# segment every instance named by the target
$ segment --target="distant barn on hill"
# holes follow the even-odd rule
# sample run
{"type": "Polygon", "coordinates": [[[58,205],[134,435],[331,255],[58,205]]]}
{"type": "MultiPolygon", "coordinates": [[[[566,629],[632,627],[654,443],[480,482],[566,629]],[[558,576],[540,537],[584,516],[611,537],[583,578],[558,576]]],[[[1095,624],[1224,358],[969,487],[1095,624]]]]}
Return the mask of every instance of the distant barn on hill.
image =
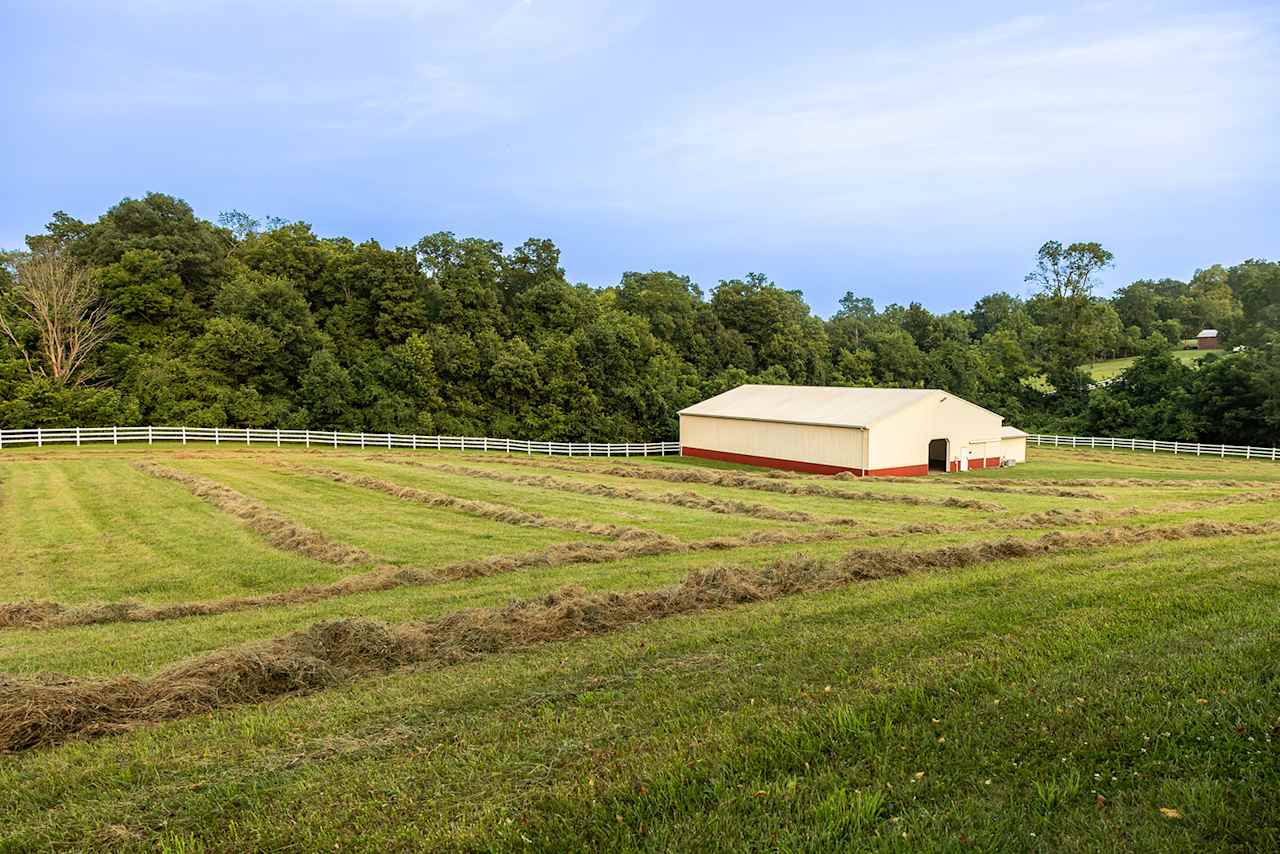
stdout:
{"type": "Polygon", "coordinates": [[[682,455],[824,474],[848,472],[858,475],[925,475],[932,471],[953,471],[992,467],[1026,461],[1026,433],[1003,425],[1003,417],[947,392],[933,389],[904,389],[743,385],[680,411],[680,442],[682,455]]]}
{"type": "Polygon", "coordinates": [[[1205,350],[1219,349],[1219,332],[1215,329],[1203,329],[1197,335],[1197,343],[1198,349],[1205,350]]]}

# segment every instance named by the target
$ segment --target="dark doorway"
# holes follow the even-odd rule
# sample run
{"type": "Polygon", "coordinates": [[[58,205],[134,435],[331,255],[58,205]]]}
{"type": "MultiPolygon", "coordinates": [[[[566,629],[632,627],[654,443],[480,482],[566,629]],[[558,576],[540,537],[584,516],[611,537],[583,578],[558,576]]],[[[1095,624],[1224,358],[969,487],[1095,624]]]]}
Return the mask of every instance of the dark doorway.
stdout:
{"type": "Polygon", "coordinates": [[[947,467],[948,449],[949,443],[947,439],[943,438],[930,440],[928,448],[929,470],[932,471],[947,472],[947,467]]]}

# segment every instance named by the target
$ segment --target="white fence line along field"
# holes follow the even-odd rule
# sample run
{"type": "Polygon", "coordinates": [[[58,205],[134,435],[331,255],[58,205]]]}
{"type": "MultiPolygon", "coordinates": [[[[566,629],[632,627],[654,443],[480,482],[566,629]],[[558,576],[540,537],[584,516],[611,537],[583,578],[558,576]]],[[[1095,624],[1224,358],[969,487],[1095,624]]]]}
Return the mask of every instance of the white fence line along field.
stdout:
{"type": "Polygon", "coordinates": [[[0,430],[0,449],[16,445],[35,445],[109,443],[116,445],[129,442],[179,442],[184,445],[193,442],[211,442],[217,445],[303,445],[307,447],[339,447],[477,450],[546,455],[589,456],[659,456],[680,453],[679,442],[606,443],[541,442],[483,437],[443,436],[422,436],[411,434],[377,434],[330,431],[235,428],[148,427],[55,428],[51,429],[0,430]]]}
{"type": "Polygon", "coordinates": [[[1240,446],[1186,442],[1105,437],[1086,437],[1031,434],[1027,438],[1037,446],[1125,450],[1160,452],[1200,456],[1233,457],[1264,460],[1280,460],[1280,449],[1250,446],[1240,446]]]}
{"type": "MultiPolygon", "coordinates": [[[[16,445],[36,445],[141,442],[152,444],[156,442],[211,442],[215,444],[338,447],[476,450],[545,455],[587,456],[660,456],[680,453],[680,442],[616,443],[544,442],[497,438],[383,433],[378,434],[331,431],[242,428],[148,427],[49,428],[0,430],[0,449],[16,445]]],[[[1280,448],[1273,448],[1110,437],[1087,437],[1031,434],[1027,440],[1038,446],[1142,451],[1280,461],[1280,448]]]]}

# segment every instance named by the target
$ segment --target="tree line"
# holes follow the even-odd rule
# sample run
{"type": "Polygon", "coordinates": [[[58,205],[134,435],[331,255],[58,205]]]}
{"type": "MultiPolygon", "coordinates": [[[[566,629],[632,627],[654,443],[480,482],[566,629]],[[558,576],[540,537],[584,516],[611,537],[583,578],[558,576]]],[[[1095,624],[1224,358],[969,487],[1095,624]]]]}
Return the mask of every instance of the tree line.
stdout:
{"type": "Polygon", "coordinates": [[[876,307],[870,299],[848,292],[830,319],[815,316],[799,291],[780,287],[759,273],[722,281],[707,293],[685,275],[667,271],[627,272],[610,288],[569,283],[551,240],[531,239],[509,251],[495,241],[437,232],[403,248],[317,236],[308,224],[225,213],[214,223],[196,216],[186,203],[165,194],[121,201],[90,224],[59,212],[22,250],[5,253],[0,268],[0,427],[154,423],[458,434],[583,441],[626,441],[674,438],[679,408],[742,383],[938,387],[991,408],[1026,430],[1275,445],[1280,437],[1280,263],[1256,260],[1198,270],[1190,280],[1139,280],[1104,298],[1095,292],[1113,256],[1098,243],[1044,243],[1032,262],[1024,297],[1003,290],[983,297],[968,311],[933,313],[917,302],[876,307]],[[1192,368],[1171,355],[1204,326],[1217,328],[1227,349],[1192,368]],[[1081,368],[1097,358],[1138,356],[1118,381],[1098,387],[1081,368]]]}

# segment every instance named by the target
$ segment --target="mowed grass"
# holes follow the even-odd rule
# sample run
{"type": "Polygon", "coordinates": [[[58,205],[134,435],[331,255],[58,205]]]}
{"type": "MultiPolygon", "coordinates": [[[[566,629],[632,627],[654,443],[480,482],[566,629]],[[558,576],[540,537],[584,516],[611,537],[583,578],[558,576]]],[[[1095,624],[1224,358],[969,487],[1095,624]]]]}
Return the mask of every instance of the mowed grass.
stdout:
{"type": "Polygon", "coordinates": [[[1028,445],[1029,464],[1011,467],[967,472],[959,477],[980,479],[1013,478],[1032,480],[1053,479],[1113,479],[1194,480],[1215,483],[1240,481],[1280,483],[1280,461],[1252,460],[1211,455],[1177,454],[1095,448],[1038,447],[1032,443],[1028,445]]]}
{"type": "MultiPolygon", "coordinates": [[[[459,560],[530,550],[550,544],[589,537],[560,530],[503,524],[452,510],[434,508],[362,488],[336,483],[323,476],[303,472],[283,471],[254,460],[214,460],[185,459],[173,462],[175,468],[221,482],[336,540],[359,546],[391,564],[433,566],[459,560]]],[[[554,516],[554,507],[543,511],[554,516]]]]}
{"type": "MultiPolygon", "coordinates": [[[[1146,543],[938,570],[645,623],[614,633],[489,654],[448,668],[408,667],[338,687],[0,757],[0,849],[225,850],[986,850],[1089,851],[1275,850],[1280,844],[1280,637],[1275,630],[1280,594],[1280,533],[1146,543]]],[[[142,457],[223,483],[326,535],[406,566],[541,548],[581,534],[497,523],[282,469],[279,462],[329,468],[561,517],[629,524],[687,539],[758,530],[797,531],[813,526],[514,485],[407,466],[359,453],[122,449],[14,453],[0,461],[0,511],[7,543],[58,580],[60,600],[210,598],[241,587],[218,581],[221,561],[247,556],[273,590],[368,569],[320,565],[271,546],[179,485],[137,472],[128,463],[142,457]],[[43,559],[61,553],[96,556],[84,576],[43,559]],[[135,593],[134,569],[152,575],[153,593],[135,593]],[[138,545],[117,552],[98,541],[108,534],[138,545]],[[49,523],[19,525],[16,507],[49,523]]],[[[677,583],[692,570],[841,554],[853,548],[918,549],[1010,537],[1033,538],[1053,529],[1002,529],[1000,520],[1035,509],[1141,511],[1106,525],[1268,522],[1280,515],[1280,501],[1183,506],[1261,488],[1221,486],[1220,481],[1280,481],[1280,465],[1032,447],[1028,466],[906,483],[816,482],[904,495],[973,497],[1002,504],[1000,513],[792,495],[476,462],[469,455],[420,453],[411,459],[546,475],[656,492],[683,491],[829,515],[857,515],[870,526],[942,521],[974,529],[908,537],[866,537],[851,528],[849,540],[632,557],[595,564],[560,565],[180,620],[37,630],[0,629],[0,678],[60,672],[81,676],[149,675],[175,662],[339,619],[421,620],[577,587],[600,592],[640,591],[677,583]],[[1105,501],[967,490],[955,485],[985,477],[1195,480],[1184,487],[1104,486],[1105,501]]],[[[632,466],[690,465],[672,460],[638,460],[632,466]]]]}
{"type": "Polygon", "coordinates": [[[331,580],[352,571],[273,549],[224,514],[172,483],[158,481],[118,459],[80,460],[66,454],[55,460],[0,463],[0,532],[4,532],[0,556],[0,586],[3,602],[29,598],[73,602],[135,598],[159,601],[211,598],[229,594],[278,590],[310,582],[331,580]]]}
{"type": "Polygon", "coordinates": [[[445,670],[402,673],[307,697],[232,711],[2,760],[0,827],[13,847],[323,848],[463,850],[741,850],[745,848],[911,850],[1267,850],[1277,845],[1276,724],[1280,645],[1273,630],[1277,577],[1268,555],[1267,542],[1163,544],[1114,550],[1103,563],[1096,554],[1000,563],[655,623],[612,636],[559,644],[445,670]]]}
{"type": "MultiPolygon", "coordinates": [[[[425,458],[422,466],[391,462],[393,455],[385,455],[386,460],[378,458],[337,460],[322,467],[374,477],[406,486],[514,507],[524,511],[638,527],[686,540],[736,535],[761,528],[763,521],[743,515],[729,515],[667,504],[622,500],[451,474],[430,468],[435,459],[425,458]]],[[[438,463],[517,474],[543,474],[554,477],[568,473],[547,470],[530,470],[508,467],[499,469],[486,465],[439,458],[438,463]]],[[[774,506],[765,495],[763,500],[739,494],[735,498],[774,506]]],[[[654,494],[681,491],[677,483],[666,490],[645,490],[654,494]]],[[[799,523],[775,523],[781,527],[800,527],[799,523]]],[[[605,478],[596,478],[590,482],[604,483],[605,478]]]]}
{"type": "MultiPolygon", "coordinates": [[[[1096,381],[1105,381],[1117,377],[1133,365],[1137,357],[1124,357],[1115,359],[1103,360],[1085,365],[1083,369],[1096,381]]],[[[1216,351],[1198,350],[1175,350],[1170,352],[1174,358],[1186,365],[1195,367],[1208,354],[1216,351]]]]}

